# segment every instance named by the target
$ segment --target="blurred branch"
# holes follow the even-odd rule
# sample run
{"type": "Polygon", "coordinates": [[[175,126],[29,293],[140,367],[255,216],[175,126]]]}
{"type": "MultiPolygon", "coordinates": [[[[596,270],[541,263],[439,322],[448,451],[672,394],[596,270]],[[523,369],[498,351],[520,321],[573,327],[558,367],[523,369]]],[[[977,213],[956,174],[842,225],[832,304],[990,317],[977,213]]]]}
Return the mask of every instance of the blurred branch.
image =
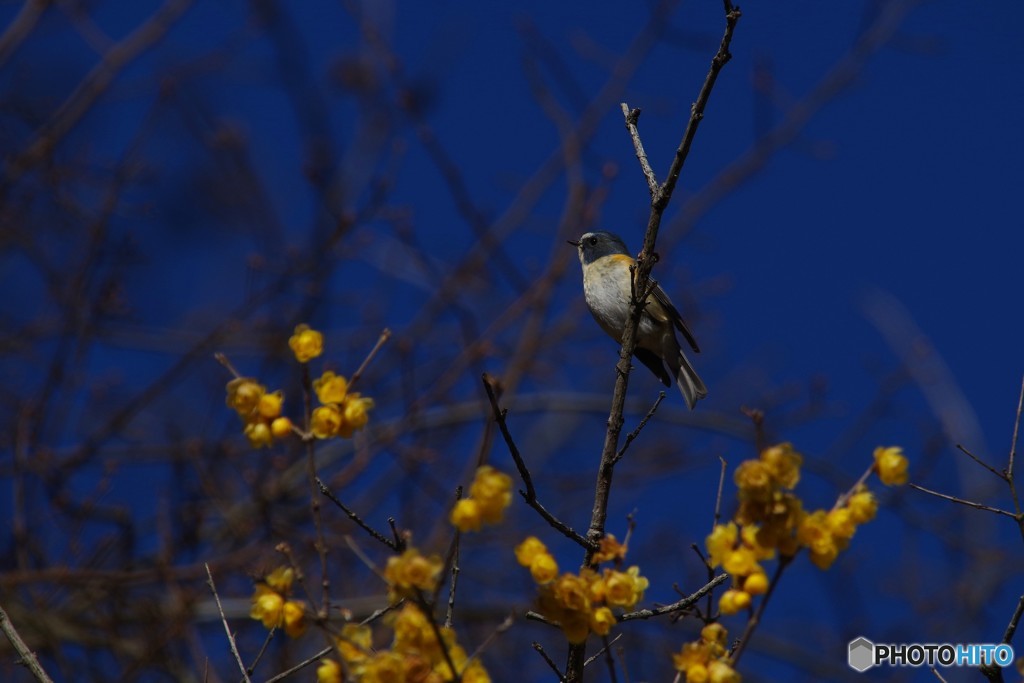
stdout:
{"type": "Polygon", "coordinates": [[[39,19],[47,8],[52,4],[52,0],[25,0],[20,10],[0,37],[0,67],[4,64],[34,29],[39,19]]]}

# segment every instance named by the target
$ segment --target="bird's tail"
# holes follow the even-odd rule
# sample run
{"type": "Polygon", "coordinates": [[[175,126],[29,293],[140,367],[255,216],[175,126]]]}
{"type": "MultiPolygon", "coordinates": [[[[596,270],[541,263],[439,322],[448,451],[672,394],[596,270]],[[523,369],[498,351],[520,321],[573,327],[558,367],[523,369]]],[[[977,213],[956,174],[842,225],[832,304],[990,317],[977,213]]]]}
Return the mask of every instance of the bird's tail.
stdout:
{"type": "Polygon", "coordinates": [[[704,384],[683,352],[677,347],[676,354],[666,354],[666,359],[670,365],[678,386],[688,406],[692,411],[697,401],[707,396],[707,390],[704,384]]]}

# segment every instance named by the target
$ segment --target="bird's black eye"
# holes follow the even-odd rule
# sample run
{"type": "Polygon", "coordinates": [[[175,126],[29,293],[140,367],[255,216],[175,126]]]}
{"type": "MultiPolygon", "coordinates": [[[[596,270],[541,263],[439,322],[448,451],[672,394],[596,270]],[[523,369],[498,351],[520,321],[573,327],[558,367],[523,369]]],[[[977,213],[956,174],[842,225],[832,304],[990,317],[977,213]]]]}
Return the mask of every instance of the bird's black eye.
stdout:
{"type": "Polygon", "coordinates": [[[596,246],[598,242],[598,238],[596,236],[592,236],[591,238],[590,236],[589,242],[591,246],[596,246]]]}

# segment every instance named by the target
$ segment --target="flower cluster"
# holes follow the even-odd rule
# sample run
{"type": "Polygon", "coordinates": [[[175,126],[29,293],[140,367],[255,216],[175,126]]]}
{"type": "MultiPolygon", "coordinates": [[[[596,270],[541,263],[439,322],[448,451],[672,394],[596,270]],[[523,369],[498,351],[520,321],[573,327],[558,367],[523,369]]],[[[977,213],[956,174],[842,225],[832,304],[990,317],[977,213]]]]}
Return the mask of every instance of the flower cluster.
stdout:
{"type": "MultiPolygon", "coordinates": [[[[558,623],[571,643],[582,643],[591,632],[601,636],[606,635],[617,621],[611,608],[632,609],[641,600],[649,584],[648,580],[639,574],[639,567],[633,566],[626,571],[606,568],[601,572],[588,568],[582,568],[579,574],[564,573],[560,575],[556,561],[539,539],[530,536],[514,549],[518,563],[529,568],[534,581],[540,585],[539,608],[546,618],[558,623]]],[[[604,556],[620,560],[626,550],[612,538],[608,544],[603,544],[604,556]]]]}
{"type": "MultiPolygon", "coordinates": [[[[751,606],[752,598],[769,591],[769,581],[760,561],[772,559],[776,553],[788,559],[805,547],[812,562],[821,569],[828,569],[842,551],[846,549],[858,526],[873,519],[877,511],[877,499],[861,482],[841,498],[831,510],[804,511],[802,500],[791,491],[799,481],[803,458],[788,442],[762,450],[758,459],[745,461],[738,466],[734,475],[740,504],[733,521],[717,525],[705,541],[711,566],[721,566],[733,577],[734,585],[721,596],[718,607],[723,614],[733,614],[751,606]]],[[[886,485],[903,484],[907,478],[907,461],[899,447],[876,448],[872,469],[886,485]]]]}
{"type": "Polygon", "coordinates": [[[684,680],[688,683],[740,683],[742,677],[733,669],[726,647],[728,633],[720,623],[709,623],[702,629],[700,639],[684,645],[679,653],[673,655],[674,668],[685,676],[684,680]]]}
{"type": "Polygon", "coordinates": [[[287,635],[294,638],[301,636],[306,631],[305,612],[305,602],[288,599],[294,579],[294,570],[286,567],[279,567],[257,583],[252,599],[250,617],[262,622],[265,628],[271,629],[283,627],[287,635]]]}
{"type": "Polygon", "coordinates": [[[390,587],[390,597],[393,602],[403,597],[415,596],[417,592],[430,592],[434,590],[440,577],[444,565],[441,559],[435,555],[426,558],[414,548],[408,548],[400,555],[390,557],[385,568],[384,576],[390,587]]]}
{"type": "MultiPolygon", "coordinates": [[[[470,660],[466,652],[457,642],[454,631],[448,628],[437,627],[415,604],[407,603],[394,616],[390,624],[394,631],[394,639],[391,648],[375,651],[371,650],[371,635],[369,627],[352,625],[344,627],[336,645],[345,669],[356,683],[440,683],[453,680],[460,680],[466,683],[489,683],[490,677],[478,659],[470,660]],[[442,635],[439,642],[437,635],[438,631],[442,635]]],[[[342,665],[334,660],[323,660],[317,672],[319,683],[341,683],[344,679],[342,675],[342,665]]]]}
{"type": "Polygon", "coordinates": [[[351,438],[354,432],[363,428],[369,421],[368,411],[375,406],[373,400],[362,396],[356,392],[349,392],[346,378],[326,370],[313,384],[314,391],[321,405],[312,412],[310,428],[312,433],[316,438],[323,439],[334,437],[351,438]]]}
{"type": "Polygon", "coordinates": [[[267,392],[267,388],[251,378],[240,377],[232,380],[227,384],[227,405],[236,411],[245,426],[244,433],[254,448],[270,446],[275,438],[283,438],[292,432],[292,422],[286,417],[281,416],[283,397],[282,391],[267,392]]]}
{"type": "Polygon", "coordinates": [[[450,522],[462,532],[479,531],[483,524],[496,524],[502,521],[505,509],[510,505],[512,497],[512,478],[488,465],[483,465],[477,469],[474,480],[470,487],[468,498],[458,500],[450,514],[450,522]]]}

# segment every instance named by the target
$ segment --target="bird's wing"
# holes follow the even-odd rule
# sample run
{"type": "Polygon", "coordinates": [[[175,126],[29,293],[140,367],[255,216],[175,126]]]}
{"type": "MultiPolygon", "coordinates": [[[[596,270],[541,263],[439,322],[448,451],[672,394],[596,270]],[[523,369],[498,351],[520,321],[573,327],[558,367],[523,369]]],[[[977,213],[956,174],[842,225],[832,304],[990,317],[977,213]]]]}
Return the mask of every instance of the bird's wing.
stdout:
{"type": "Polygon", "coordinates": [[[679,330],[695,352],[699,353],[700,350],[695,339],[678,311],[660,286],[660,285],[654,287],[652,294],[654,301],[658,306],[654,307],[648,306],[648,313],[654,317],[664,320],[668,320],[679,330]]]}

